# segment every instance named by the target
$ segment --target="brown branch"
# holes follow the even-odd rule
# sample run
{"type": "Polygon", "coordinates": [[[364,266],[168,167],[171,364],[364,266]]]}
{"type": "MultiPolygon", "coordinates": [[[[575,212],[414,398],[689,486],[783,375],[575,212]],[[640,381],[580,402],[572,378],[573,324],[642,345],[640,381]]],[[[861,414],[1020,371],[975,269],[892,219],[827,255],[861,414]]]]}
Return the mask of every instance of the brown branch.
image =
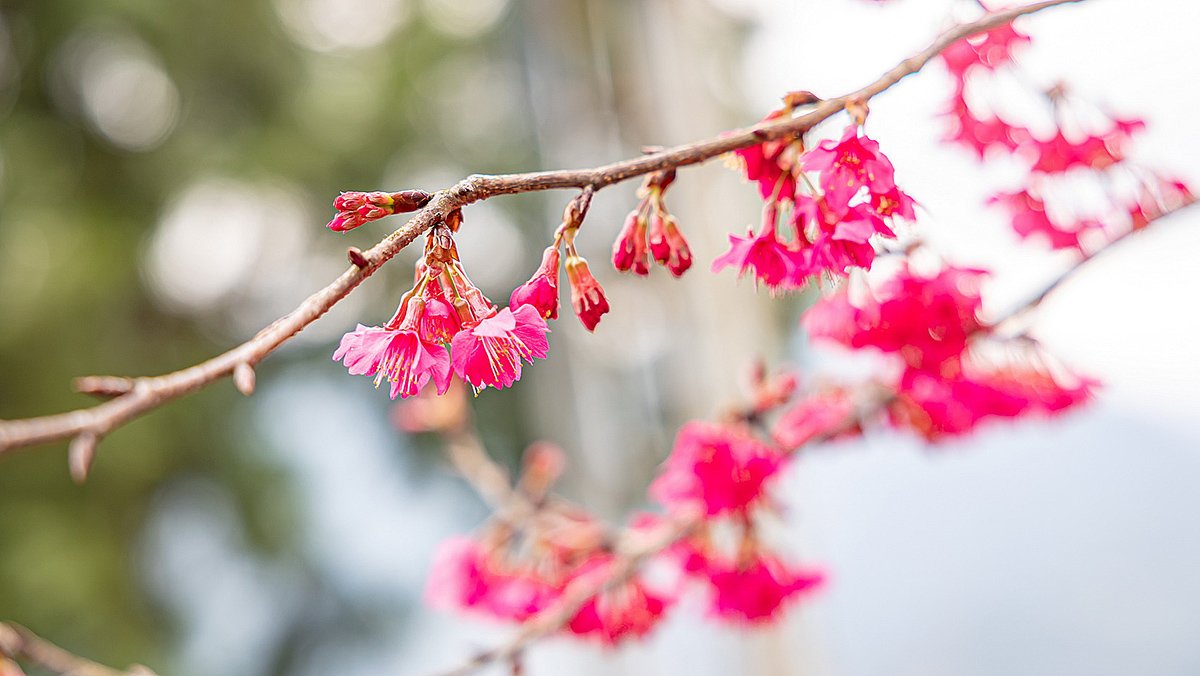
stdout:
{"type": "Polygon", "coordinates": [[[128,391],[97,389],[101,394],[116,394],[115,398],[94,406],[64,413],[27,419],[0,421],[0,456],[18,449],[68,439],[79,439],[72,454],[73,474],[78,481],[85,478],[99,441],[115,429],[156,408],[240,371],[239,385],[253,381],[245,373],[326,312],[407,245],[451,213],[467,205],[496,196],[554,189],[585,188],[589,197],[595,190],[655,171],[698,164],[731,151],[772,140],[799,135],[844,109],[848,103],[862,103],[922,68],[949,45],[961,39],[1012,21],[1016,17],[1080,0],[1046,0],[1031,5],[990,13],[975,21],[949,29],[921,51],[895,66],[870,84],[854,92],[818,103],[811,111],[799,117],[761,124],[741,131],[594,168],[501,175],[474,175],[439,193],[407,223],[365,252],[349,252],[353,265],[329,285],[304,300],[297,308],[267,327],[250,340],[205,362],[165,375],[129,379],[128,391]]]}
{"type": "Polygon", "coordinates": [[[14,661],[23,661],[56,674],[67,676],[154,676],[154,672],[143,666],[135,665],[124,671],[113,669],[73,654],[41,638],[23,626],[13,623],[0,623],[0,657],[6,657],[14,661]]]}

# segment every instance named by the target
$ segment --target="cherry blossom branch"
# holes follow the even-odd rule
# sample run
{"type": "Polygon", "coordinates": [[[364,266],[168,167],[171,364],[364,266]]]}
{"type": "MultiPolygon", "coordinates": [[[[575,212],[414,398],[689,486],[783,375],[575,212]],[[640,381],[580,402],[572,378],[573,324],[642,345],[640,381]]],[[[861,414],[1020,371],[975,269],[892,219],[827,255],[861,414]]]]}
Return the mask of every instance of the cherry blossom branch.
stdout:
{"type": "Polygon", "coordinates": [[[560,630],[576,616],[584,605],[597,596],[624,583],[634,575],[645,561],[686,537],[701,524],[702,519],[698,516],[666,521],[642,541],[635,544],[628,543],[626,537],[616,548],[617,559],[609,575],[600,584],[572,587],[556,604],[527,621],[510,641],[500,646],[477,654],[458,667],[440,673],[440,676],[463,676],[494,662],[512,661],[517,658],[526,647],[540,639],[560,630]]]}
{"type": "MultiPolygon", "coordinates": [[[[515,636],[503,645],[478,653],[456,668],[439,673],[443,676],[464,676],[491,663],[514,660],[532,643],[559,631],[571,621],[585,604],[597,596],[626,582],[637,572],[642,563],[688,536],[703,520],[699,514],[691,517],[664,521],[655,532],[649,535],[641,534],[643,541],[634,545],[628,543],[630,537],[640,535],[634,531],[627,531],[618,538],[617,559],[609,576],[598,583],[574,588],[555,605],[526,622],[515,636]]],[[[987,325],[983,331],[988,331],[1034,309],[1091,261],[1147,227],[1193,205],[1197,201],[1189,201],[1159,213],[1140,228],[1128,230],[1078,259],[1026,301],[987,325]]],[[[806,446],[823,443],[839,437],[847,431],[863,428],[866,422],[884,410],[893,401],[894,393],[873,389],[864,393],[852,412],[840,424],[809,441],[806,446]]]]}
{"type": "Polygon", "coordinates": [[[497,196],[554,189],[585,188],[584,204],[596,190],[648,173],[698,164],[729,152],[771,140],[800,135],[850,105],[859,106],[922,68],[933,58],[956,41],[1010,22],[1017,17],[1081,0],[1046,0],[1029,5],[986,14],[977,20],[948,29],[924,49],[896,65],[873,82],[852,93],[818,102],[810,112],[794,118],[772,121],[729,134],[590,169],[551,171],[503,175],[473,175],[438,193],[402,227],[365,252],[352,247],[347,254],[353,265],[333,282],[304,300],[298,307],[237,347],[199,364],[163,376],[129,378],[107,377],[79,379],[77,389],[113,398],[98,405],[58,414],[19,420],[0,421],[0,456],[22,448],[70,439],[69,460],[72,476],[78,481],[85,480],[101,439],[117,428],[169,402],[231,375],[242,394],[252,394],[255,384],[254,367],[277,348],[320,317],[411,242],[462,207],[497,196]]]}
{"type": "Polygon", "coordinates": [[[154,672],[143,666],[135,665],[124,671],[114,669],[75,655],[41,638],[23,626],[12,623],[0,623],[0,663],[5,657],[14,661],[22,660],[55,674],[70,676],[154,676],[154,672]]]}

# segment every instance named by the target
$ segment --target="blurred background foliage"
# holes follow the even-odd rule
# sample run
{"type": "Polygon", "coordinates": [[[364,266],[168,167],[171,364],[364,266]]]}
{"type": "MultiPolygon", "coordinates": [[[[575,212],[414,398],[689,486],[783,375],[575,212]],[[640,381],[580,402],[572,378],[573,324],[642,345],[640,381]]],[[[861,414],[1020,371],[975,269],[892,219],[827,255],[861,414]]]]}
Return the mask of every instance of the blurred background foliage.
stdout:
{"type": "MultiPolygon", "coordinates": [[[[182,0],[167,3],[132,0],[6,0],[0,4],[0,416],[15,419],[89,404],[69,389],[70,378],[91,373],[158,374],[195,363],[244,339],[342,270],[345,246],[369,244],[385,230],[373,226],[343,238],[321,231],[332,198],[342,189],[437,189],[464,175],[607,161],[636,152],[641,143],[686,141],[688,129],[656,135],[652,75],[644,69],[644,31],[660,10],[631,2],[457,0],[182,0]]],[[[312,643],[336,626],[366,628],[405,618],[406,605],[346,598],[302,543],[304,500],[285,464],[261,450],[271,414],[248,405],[228,383],[221,383],[120,429],[104,442],[90,482],[78,488],[67,478],[62,447],[7,458],[0,469],[0,616],[21,622],[79,653],[110,664],[146,663],[166,673],[295,673],[312,643]],[[252,647],[259,655],[222,659],[188,653],[198,629],[161,588],[162,549],[178,547],[155,540],[154,512],[189,491],[213,498],[244,537],[242,555],[288,571],[276,597],[290,598],[276,630],[252,647]]],[[[461,244],[471,272],[497,302],[533,268],[561,203],[534,195],[468,211],[468,229],[481,240],[461,244]]],[[[408,276],[408,253],[310,331],[260,367],[260,389],[285,373],[337,379],[336,396],[352,391],[377,420],[387,420],[387,400],[325,362],[341,330],[387,317],[408,276]]],[[[493,451],[509,461],[545,429],[530,428],[569,371],[561,364],[541,381],[506,396],[479,398],[477,410],[493,451]]],[[[691,12],[719,73],[719,54],[737,46],[737,19],[704,5],[691,12]]],[[[393,457],[425,458],[404,471],[418,477],[438,469],[432,446],[384,432],[373,441],[393,457]]],[[[222,575],[201,556],[183,556],[182,569],[212,596],[224,588],[203,580],[222,575]]],[[[617,484],[615,513],[639,496],[645,480],[617,484]]],[[[335,422],[334,441],[353,445],[363,432],[335,422]]],[[[615,229],[625,205],[615,200],[599,211],[615,229]]],[[[468,523],[482,513],[473,498],[461,491],[468,523]]],[[[598,236],[589,255],[603,262],[607,244],[598,236]]],[[[638,459],[639,470],[650,470],[662,449],[638,459]]],[[[662,440],[662,433],[643,438],[635,451],[662,440]]],[[[561,429],[574,428],[570,414],[562,414],[561,429]]]]}

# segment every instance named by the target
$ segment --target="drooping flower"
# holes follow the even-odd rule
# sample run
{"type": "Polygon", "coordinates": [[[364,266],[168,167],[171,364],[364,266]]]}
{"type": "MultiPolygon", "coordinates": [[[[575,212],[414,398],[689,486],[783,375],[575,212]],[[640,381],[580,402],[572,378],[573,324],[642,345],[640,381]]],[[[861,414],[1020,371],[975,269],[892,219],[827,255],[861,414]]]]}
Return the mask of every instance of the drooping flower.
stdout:
{"type": "Polygon", "coordinates": [[[830,390],[810,395],[789,406],[776,421],[772,429],[772,438],[778,446],[786,451],[795,451],[814,441],[823,441],[831,438],[851,435],[859,432],[859,426],[854,417],[856,405],[848,391],[840,389],[830,390]]]}
{"type": "Polygon", "coordinates": [[[931,441],[972,432],[983,420],[995,418],[1010,418],[1026,414],[1052,415],[1089,400],[1095,383],[1086,379],[1077,379],[1072,383],[1065,383],[1042,370],[1029,367],[983,370],[969,365],[964,371],[950,376],[914,369],[906,370],[899,383],[897,396],[887,410],[894,425],[912,430],[931,441]]]}
{"type": "Polygon", "coordinates": [[[876,296],[858,306],[850,303],[844,292],[823,299],[807,312],[803,323],[814,338],[830,339],[855,349],[870,347],[899,355],[911,367],[937,372],[948,361],[958,358],[966,348],[968,338],[980,328],[978,314],[981,304],[978,287],[984,273],[980,270],[946,267],[933,276],[918,275],[906,265],[876,291],[876,296]]]}
{"type": "Polygon", "coordinates": [[[872,193],[870,201],[871,207],[878,216],[885,218],[899,217],[910,221],[915,220],[915,208],[916,203],[914,199],[898,187],[894,186],[891,190],[879,193],[872,193]]]}
{"type": "Polygon", "coordinates": [[[674,276],[679,277],[692,266],[692,256],[690,248],[682,234],[674,217],[668,213],[656,209],[650,216],[650,226],[647,237],[650,251],[655,260],[671,271],[674,276]]]}
{"type": "Polygon", "coordinates": [[[895,187],[893,165],[881,151],[877,142],[865,136],[860,136],[858,124],[851,124],[846,129],[840,141],[825,140],[803,156],[802,165],[805,170],[820,171],[820,185],[830,203],[847,204],[864,187],[872,195],[890,193],[895,187]]]}
{"type": "Polygon", "coordinates": [[[585,259],[569,248],[566,264],[566,270],[571,289],[572,302],[575,313],[588,331],[594,331],[602,316],[608,312],[610,308],[602,287],[592,274],[585,259]]]}
{"type": "Polygon", "coordinates": [[[639,207],[628,214],[622,229],[614,243],[612,258],[612,263],[617,270],[625,272],[631,271],[635,274],[645,276],[649,274],[650,267],[647,240],[647,218],[644,208],[639,207]]]}
{"type": "MultiPolygon", "coordinates": [[[[793,199],[796,192],[796,158],[802,145],[789,137],[765,142],[733,151],[735,156],[740,160],[747,179],[757,184],[763,201],[774,202],[793,199]]],[[[793,107],[786,104],[784,108],[773,111],[763,118],[761,122],[773,121],[792,114],[793,107]]]]}
{"type": "Polygon", "coordinates": [[[1068,228],[1060,226],[1052,220],[1042,199],[1031,193],[1028,188],[1009,193],[996,193],[987,202],[1001,205],[1010,212],[1012,229],[1022,238],[1045,237],[1053,249],[1079,249],[1081,245],[1080,236],[1088,230],[1100,229],[1104,226],[1096,220],[1089,219],[1080,221],[1068,228]]]}
{"type": "Polygon", "coordinates": [[[1122,160],[1116,137],[1108,138],[1095,135],[1087,135],[1076,141],[1068,139],[1060,128],[1052,137],[1044,141],[1035,139],[1029,144],[1033,149],[1036,157],[1032,170],[1036,172],[1049,173],[1062,173],[1074,167],[1085,167],[1097,170],[1102,170],[1122,160]]]}
{"type": "Polygon", "coordinates": [[[729,234],[730,249],[713,261],[712,270],[715,274],[726,267],[737,268],[739,278],[751,271],[757,281],[774,291],[786,289],[797,276],[796,269],[804,259],[777,237],[776,222],[778,209],[776,204],[770,203],[765,207],[762,226],[757,236],[749,229],[745,237],[729,234]]]}
{"type": "Polygon", "coordinates": [[[962,39],[954,43],[941,52],[940,56],[951,73],[961,79],[972,66],[980,66],[989,70],[993,70],[1012,61],[1012,55],[1016,47],[1030,42],[1030,38],[1014,29],[1011,23],[991,29],[981,35],[962,39]]]}
{"type": "Polygon", "coordinates": [[[576,635],[592,638],[607,646],[613,646],[626,639],[644,637],[659,623],[665,611],[674,600],[670,597],[652,589],[636,574],[625,581],[610,588],[603,588],[605,583],[612,575],[616,559],[610,554],[602,553],[591,557],[571,573],[572,580],[566,587],[565,595],[570,595],[575,588],[600,589],[599,593],[586,601],[566,625],[566,630],[576,635]]]}
{"type": "Polygon", "coordinates": [[[951,100],[950,108],[945,113],[951,119],[953,126],[945,139],[968,147],[982,160],[992,148],[999,148],[1010,153],[1030,142],[1033,138],[1031,132],[1025,127],[1010,124],[1001,118],[994,115],[988,119],[983,119],[973,113],[960,90],[951,100]]]}
{"type": "Polygon", "coordinates": [[[424,299],[424,311],[419,321],[418,328],[418,333],[425,342],[440,344],[449,344],[462,327],[462,322],[455,308],[442,295],[430,295],[424,299]]]}
{"type": "Polygon", "coordinates": [[[757,551],[749,560],[744,561],[715,559],[707,561],[704,573],[712,589],[712,611],[719,618],[756,624],[768,622],[776,618],[787,603],[817,589],[825,578],[820,572],[790,567],[770,552],[757,551]]]}
{"type": "Polygon", "coordinates": [[[542,611],[561,596],[561,589],[535,574],[532,570],[506,565],[502,560],[502,553],[493,551],[474,539],[455,537],[442,542],[434,556],[425,595],[426,601],[431,607],[442,610],[474,610],[500,620],[522,622],[542,611]]]}
{"type": "Polygon", "coordinates": [[[650,486],[649,493],[656,500],[672,511],[700,510],[709,516],[731,513],[744,513],[763,498],[765,486],[783,465],[783,458],[778,450],[761,442],[742,430],[728,425],[718,425],[701,422],[690,422],[679,430],[671,455],[667,458],[659,475],[650,486]]]}
{"type": "Polygon", "coordinates": [[[798,287],[804,285],[806,277],[824,272],[844,277],[850,267],[870,268],[875,258],[875,250],[870,240],[877,235],[887,238],[894,238],[895,234],[869,204],[857,204],[853,206],[833,198],[850,196],[845,193],[828,193],[823,197],[797,196],[793,213],[793,223],[796,230],[802,236],[801,250],[805,264],[793,268],[792,285],[798,287]]]}
{"type": "Polygon", "coordinates": [[[458,375],[477,389],[490,386],[499,389],[509,387],[521,377],[522,360],[532,363],[533,358],[546,358],[549,346],[546,334],[549,330],[545,321],[532,305],[521,305],[516,310],[504,308],[468,327],[464,327],[453,339],[451,347],[453,368],[458,375]]]}
{"type": "Polygon", "coordinates": [[[510,308],[516,308],[526,304],[534,307],[544,319],[557,319],[559,303],[558,280],[560,257],[558,245],[548,247],[544,252],[542,262],[529,281],[515,289],[510,298],[510,308]]]}
{"type": "Polygon", "coordinates": [[[355,331],[345,334],[333,356],[334,361],[343,360],[351,375],[375,375],[377,387],[384,379],[391,383],[390,398],[415,396],[432,378],[440,395],[448,389],[450,380],[450,356],[444,346],[423,340],[417,329],[425,306],[423,299],[415,298],[408,302],[408,316],[397,328],[359,326],[355,331]]]}

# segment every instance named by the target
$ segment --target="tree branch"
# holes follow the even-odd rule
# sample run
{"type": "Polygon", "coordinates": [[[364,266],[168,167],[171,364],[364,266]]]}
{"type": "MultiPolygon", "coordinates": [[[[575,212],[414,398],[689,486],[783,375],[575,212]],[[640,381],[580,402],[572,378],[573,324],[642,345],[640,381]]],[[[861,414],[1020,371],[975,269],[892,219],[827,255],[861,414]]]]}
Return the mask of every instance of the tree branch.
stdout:
{"type": "MultiPolygon", "coordinates": [[[[19,420],[0,421],[0,457],[17,449],[73,438],[69,460],[74,479],[84,481],[99,441],[116,428],[156,408],[238,372],[238,384],[252,383],[253,367],[326,312],[405,247],[456,209],[497,196],[554,189],[590,188],[590,192],[651,172],[698,164],[732,151],[771,140],[800,135],[845,108],[848,103],[863,103],[919,70],[949,45],[961,39],[1012,21],[1016,17],[1080,0],[1046,0],[1035,4],[986,14],[978,20],[947,29],[926,48],[898,64],[869,85],[849,94],[819,102],[811,111],[798,117],[757,125],[741,131],[594,168],[501,175],[474,175],[439,193],[406,223],[366,252],[351,250],[352,266],[329,285],[304,300],[297,308],[270,325],[246,342],[205,362],[165,375],[127,379],[109,378],[85,380],[81,389],[115,398],[94,406],[64,413],[19,420]]],[[[241,386],[243,393],[253,388],[241,386]]]]}

